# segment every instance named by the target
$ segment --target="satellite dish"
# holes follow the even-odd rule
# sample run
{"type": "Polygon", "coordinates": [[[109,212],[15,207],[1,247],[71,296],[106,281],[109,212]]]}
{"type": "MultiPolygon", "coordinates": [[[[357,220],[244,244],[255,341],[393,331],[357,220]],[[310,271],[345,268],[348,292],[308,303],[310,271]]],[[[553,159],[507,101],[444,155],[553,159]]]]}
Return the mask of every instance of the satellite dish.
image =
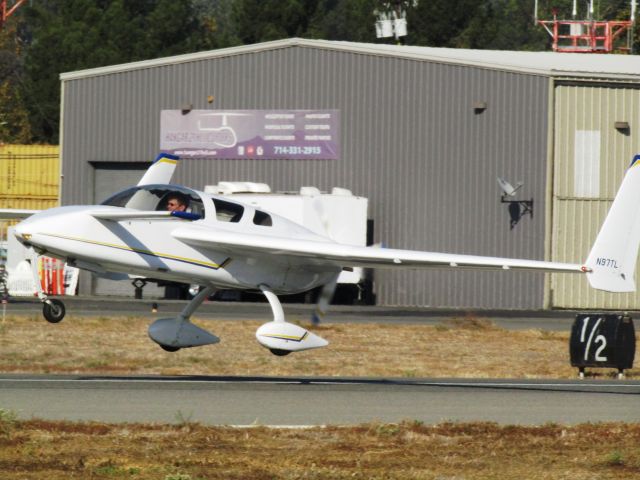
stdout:
{"type": "Polygon", "coordinates": [[[523,182],[518,182],[515,187],[513,186],[506,180],[504,178],[498,177],[497,180],[498,183],[505,196],[515,196],[516,192],[523,186],[523,182]]]}

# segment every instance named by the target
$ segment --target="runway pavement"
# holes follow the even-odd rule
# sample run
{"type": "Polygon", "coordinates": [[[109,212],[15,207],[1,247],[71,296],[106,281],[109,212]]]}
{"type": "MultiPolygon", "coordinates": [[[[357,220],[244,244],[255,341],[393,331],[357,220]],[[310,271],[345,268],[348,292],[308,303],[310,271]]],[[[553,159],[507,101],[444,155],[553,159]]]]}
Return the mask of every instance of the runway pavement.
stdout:
{"type": "Polygon", "coordinates": [[[542,424],[548,422],[567,424],[612,421],[640,422],[640,381],[584,381],[434,380],[314,378],[180,377],[33,376],[0,375],[0,408],[13,410],[23,419],[34,417],[55,420],[91,420],[109,422],[152,422],[175,423],[191,421],[215,425],[275,425],[298,426],[334,424],[352,424],[375,421],[388,422],[415,420],[431,424],[446,421],[491,421],[503,424],[542,424]]]}
{"type": "MultiPolygon", "coordinates": [[[[562,331],[569,331],[577,312],[564,310],[558,311],[539,310],[531,311],[497,310],[478,310],[396,307],[332,305],[325,319],[325,323],[355,323],[420,324],[430,325],[437,324],[448,318],[472,317],[489,319],[499,326],[508,329],[538,329],[562,331]]],[[[126,316],[133,315],[157,319],[157,314],[152,313],[152,305],[156,304],[159,313],[170,315],[179,313],[188,301],[176,300],[159,300],[147,299],[137,300],[129,298],[63,297],[68,315],[91,316],[101,316],[105,314],[126,316]]],[[[220,318],[229,319],[271,320],[272,315],[268,303],[211,302],[207,301],[194,314],[195,318],[212,319],[220,318]]],[[[7,305],[7,314],[30,314],[41,315],[43,305],[36,299],[18,298],[7,305]]],[[[283,306],[287,318],[292,320],[309,319],[315,308],[313,304],[285,304],[283,306]]]]}
{"type": "MultiPolygon", "coordinates": [[[[35,417],[56,420],[92,420],[110,422],[176,422],[191,421],[220,425],[301,425],[350,424],[373,421],[396,422],[409,419],[430,423],[446,421],[492,421],[504,424],[539,424],[550,422],[569,424],[606,421],[640,421],[640,381],[568,381],[397,379],[196,377],[156,377],[34,376],[0,375],[0,408],[13,410],[22,418],[35,417]]],[[[449,318],[471,316],[490,319],[498,325],[510,329],[530,328],[569,331],[576,312],[467,311],[378,307],[335,306],[326,319],[327,323],[407,323],[438,324],[449,318]]],[[[81,315],[137,315],[158,317],[150,312],[153,300],[65,298],[68,314],[81,315]]],[[[198,310],[197,317],[209,319],[270,319],[271,313],[267,304],[207,302],[198,310]]],[[[8,304],[7,313],[40,314],[41,306],[37,301],[27,300],[8,304]]],[[[310,317],[314,305],[284,305],[285,313],[293,321],[310,317]]],[[[179,301],[158,301],[160,313],[177,314],[186,303],[179,301]]]]}

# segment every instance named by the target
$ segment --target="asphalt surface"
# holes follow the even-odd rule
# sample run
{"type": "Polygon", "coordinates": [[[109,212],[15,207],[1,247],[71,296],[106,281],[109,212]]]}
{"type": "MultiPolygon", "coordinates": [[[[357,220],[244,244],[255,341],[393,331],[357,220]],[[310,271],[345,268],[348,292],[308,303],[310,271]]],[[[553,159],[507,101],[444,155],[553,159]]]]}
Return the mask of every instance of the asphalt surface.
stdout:
{"type": "MultiPolygon", "coordinates": [[[[430,325],[439,324],[448,319],[470,317],[481,318],[490,320],[500,327],[510,329],[537,329],[561,331],[569,331],[578,312],[565,310],[548,311],[544,310],[528,311],[502,310],[428,309],[423,308],[332,305],[323,322],[328,323],[355,323],[420,324],[430,325]]],[[[129,298],[98,298],[64,297],[64,301],[68,315],[92,316],[111,315],[139,315],[154,319],[159,315],[151,311],[155,303],[159,313],[169,316],[179,313],[188,302],[184,300],[158,300],[148,299],[136,300],[129,298]]],[[[271,320],[272,314],[268,303],[248,303],[208,301],[198,308],[193,317],[207,319],[271,320]]],[[[7,314],[41,314],[43,305],[36,299],[14,299],[6,307],[7,314]]],[[[283,303],[286,318],[295,320],[310,319],[315,307],[313,304],[289,304],[283,303]]]]}
{"type": "Polygon", "coordinates": [[[0,406],[17,412],[21,419],[34,417],[55,420],[180,423],[190,421],[206,424],[245,426],[256,425],[301,426],[336,424],[354,424],[373,421],[392,422],[415,420],[431,424],[446,421],[491,421],[503,424],[542,424],[548,422],[567,424],[612,421],[639,422],[640,415],[640,382],[620,381],[562,381],[448,380],[358,379],[207,377],[113,377],[91,376],[31,376],[1,375],[0,380],[0,406]]]}
{"type": "MultiPolygon", "coordinates": [[[[0,375],[0,408],[12,410],[25,419],[34,417],[55,420],[176,423],[191,421],[217,425],[275,425],[298,426],[336,424],[353,424],[372,421],[393,422],[415,420],[430,423],[445,421],[493,421],[502,424],[540,424],[548,422],[567,424],[608,421],[640,422],[640,382],[620,380],[604,381],[561,381],[434,379],[218,377],[102,376],[74,376],[0,375]]],[[[505,329],[569,330],[577,312],[563,311],[490,311],[446,310],[351,306],[333,306],[325,321],[329,323],[353,322],[358,323],[438,324],[451,318],[475,317],[489,319],[505,329]]],[[[65,298],[67,313],[77,315],[138,315],[158,318],[151,310],[155,302],[160,314],[175,315],[185,306],[185,301],[65,298]]],[[[271,311],[267,303],[205,302],[195,316],[205,319],[271,319],[271,311]]],[[[40,314],[42,306],[39,302],[30,299],[10,302],[6,307],[7,314],[40,314]]],[[[285,315],[292,320],[310,318],[314,305],[284,304],[285,315]]]]}

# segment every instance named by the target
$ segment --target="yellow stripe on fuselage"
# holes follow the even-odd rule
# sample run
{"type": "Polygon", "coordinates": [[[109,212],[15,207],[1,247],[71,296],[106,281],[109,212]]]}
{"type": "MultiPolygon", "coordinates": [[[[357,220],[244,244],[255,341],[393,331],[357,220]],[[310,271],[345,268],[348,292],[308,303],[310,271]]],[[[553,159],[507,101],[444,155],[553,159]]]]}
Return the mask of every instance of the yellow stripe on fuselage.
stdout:
{"type": "Polygon", "coordinates": [[[148,250],[130,247],[125,245],[121,245],[74,237],[57,234],[42,234],[42,235],[85,243],[93,245],[97,245],[140,254],[153,256],[155,257],[178,261],[204,267],[211,268],[216,270],[222,268],[230,262],[231,258],[226,258],[222,264],[217,264],[213,262],[206,262],[190,258],[177,256],[172,254],[155,252],[148,250]]]}

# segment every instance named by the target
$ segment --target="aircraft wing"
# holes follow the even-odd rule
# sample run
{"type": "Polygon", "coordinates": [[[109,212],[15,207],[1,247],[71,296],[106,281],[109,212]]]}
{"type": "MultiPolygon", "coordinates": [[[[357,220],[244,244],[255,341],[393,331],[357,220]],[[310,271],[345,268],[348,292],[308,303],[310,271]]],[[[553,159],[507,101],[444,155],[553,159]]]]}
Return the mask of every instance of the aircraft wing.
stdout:
{"type": "Polygon", "coordinates": [[[40,212],[41,210],[16,209],[0,209],[0,219],[23,219],[40,212]]]}
{"type": "Polygon", "coordinates": [[[121,211],[115,210],[96,210],[87,212],[87,213],[95,218],[102,220],[108,220],[117,221],[139,219],[150,219],[150,220],[162,218],[179,218],[189,220],[197,220],[201,218],[199,215],[186,212],[172,211],[145,211],[125,210],[121,211]]]}
{"type": "Polygon", "coordinates": [[[187,244],[202,247],[221,250],[231,254],[236,252],[284,256],[306,259],[311,263],[323,263],[346,267],[350,266],[384,268],[404,267],[408,268],[445,267],[458,268],[535,270],[540,271],[585,273],[583,265],[530,260],[455,254],[369,247],[345,245],[332,242],[314,241],[262,235],[256,235],[218,230],[214,233],[204,228],[196,228],[190,226],[174,230],[172,236],[187,244]]]}
{"type": "Polygon", "coordinates": [[[132,219],[153,219],[170,217],[172,212],[166,211],[137,211],[127,210],[123,211],[107,210],[88,211],[87,213],[97,219],[118,221],[132,219]]]}

